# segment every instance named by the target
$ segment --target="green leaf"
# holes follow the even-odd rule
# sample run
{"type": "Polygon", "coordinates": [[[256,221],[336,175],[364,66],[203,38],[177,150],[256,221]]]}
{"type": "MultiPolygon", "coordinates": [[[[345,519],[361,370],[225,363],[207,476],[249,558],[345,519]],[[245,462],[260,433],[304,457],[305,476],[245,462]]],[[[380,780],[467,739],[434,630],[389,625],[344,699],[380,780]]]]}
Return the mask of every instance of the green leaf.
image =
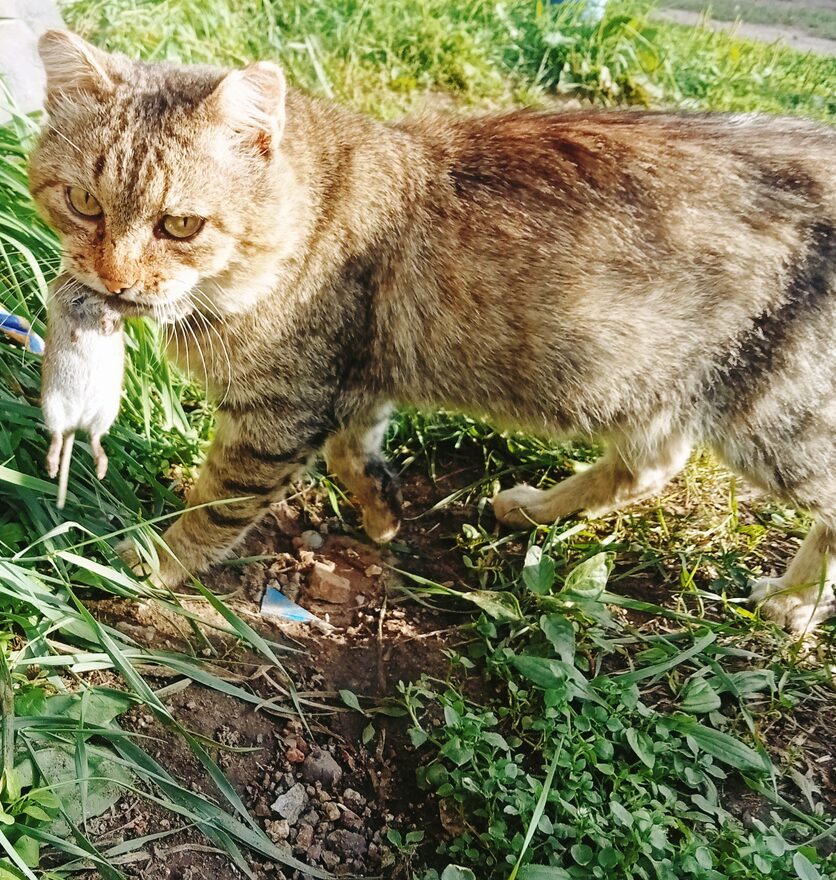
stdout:
{"type": "Polygon", "coordinates": [[[345,689],[339,690],[339,695],[345,705],[364,715],[365,713],[361,706],[357,697],[352,691],[345,689]]]}
{"type": "Polygon", "coordinates": [[[593,855],[592,849],[587,844],[574,844],[570,850],[571,854],[576,863],[582,866],[588,865],[592,861],[593,855]]]}
{"type": "Polygon", "coordinates": [[[15,712],[16,716],[37,716],[45,714],[46,696],[47,693],[45,689],[40,687],[30,687],[15,696],[15,712]]]}
{"type": "Polygon", "coordinates": [[[129,694],[119,691],[102,688],[87,688],[83,694],[62,694],[49,697],[46,701],[41,714],[61,719],[83,719],[85,723],[93,727],[106,727],[112,721],[135,705],[137,700],[129,694]]]}
{"type": "Polygon", "coordinates": [[[821,874],[803,853],[797,851],[793,856],[792,863],[797,875],[800,880],[822,880],[821,874]]]}
{"type": "Polygon", "coordinates": [[[528,590],[539,595],[544,595],[550,592],[555,582],[555,566],[551,557],[547,554],[543,554],[541,546],[533,545],[528,548],[522,573],[523,581],[528,590]]]}
{"type": "Polygon", "coordinates": [[[553,646],[560,659],[567,663],[573,663],[575,652],[575,633],[574,628],[570,620],[558,614],[551,614],[540,617],[540,627],[544,635],[553,646]]]}
{"type": "Polygon", "coordinates": [[[537,865],[530,865],[523,868],[519,875],[519,880],[571,880],[571,876],[565,869],[553,866],[537,865]]]}
{"type": "Polygon", "coordinates": [[[629,727],[626,731],[626,737],[628,742],[635,753],[644,764],[651,770],[655,764],[655,755],[652,748],[652,744],[648,736],[642,732],[629,727]]]}
{"type": "Polygon", "coordinates": [[[40,844],[35,840],[27,835],[22,835],[14,844],[15,850],[26,865],[31,868],[37,867],[40,860],[40,844]]]}
{"type": "Polygon", "coordinates": [[[476,880],[476,876],[471,869],[455,865],[448,865],[444,870],[441,876],[441,880],[476,880]]]}
{"type": "Polygon", "coordinates": [[[461,594],[461,598],[478,606],[487,614],[494,619],[503,622],[516,622],[522,620],[523,616],[518,601],[514,595],[505,591],[478,590],[461,594]]]}
{"type": "Polygon", "coordinates": [[[682,693],[680,708],[684,711],[698,714],[710,712],[720,708],[722,703],[720,696],[714,688],[703,678],[694,678],[689,681],[682,693]]]}
{"type": "MultiPolygon", "coordinates": [[[[60,785],[62,809],[71,823],[79,824],[83,817],[80,786],[78,782],[73,749],[53,746],[36,750],[34,757],[27,756],[16,765],[22,784],[31,785],[36,777],[42,774],[50,786],[60,785]]],[[[132,776],[122,764],[115,762],[110,751],[102,747],[87,744],[86,748],[89,777],[86,781],[86,817],[99,816],[116,803],[133,781],[132,776]]]]}
{"type": "Polygon", "coordinates": [[[440,754],[458,766],[461,766],[467,763],[472,759],[474,754],[473,749],[462,745],[461,740],[457,737],[452,737],[440,750],[440,754]]]}
{"type": "Polygon", "coordinates": [[[413,747],[418,748],[428,741],[428,735],[422,730],[417,728],[411,728],[409,731],[409,736],[413,747]]]}
{"type": "Polygon", "coordinates": [[[607,554],[602,552],[586,560],[575,567],[568,575],[561,593],[571,593],[591,599],[597,599],[605,589],[609,576],[610,566],[607,554]]]}
{"type": "Polygon", "coordinates": [[[565,670],[565,665],[560,661],[526,655],[515,655],[512,659],[512,664],[523,676],[537,685],[545,689],[559,687],[565,684],[567,676],[565,670]]]}
{"type": "Polygon", "coordinates": [[[763,755],[729,735],[707,727],[693,720],[676,716],[671,716],[662,722],[667,726],[691,738],[698,747],[718,760],[736,768],[743,772],[768,773],[772,767],[771,762],[767,756],[763,755]]]}

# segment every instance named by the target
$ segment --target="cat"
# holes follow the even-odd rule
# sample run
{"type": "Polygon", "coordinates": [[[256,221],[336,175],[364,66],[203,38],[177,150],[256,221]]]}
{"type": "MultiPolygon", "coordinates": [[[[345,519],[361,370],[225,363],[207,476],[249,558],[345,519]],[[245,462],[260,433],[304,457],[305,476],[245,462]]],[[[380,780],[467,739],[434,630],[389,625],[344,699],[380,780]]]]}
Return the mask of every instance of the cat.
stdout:
{"type": "Polygon", "coordinates": [[[65,269],[127,314],[149,314],[173,328],[172,355],[206,378],[218,406],[217,433],[183,515],[164,533],[169,549],[155,577],[171,587],[227,556],[250,527],[319,453],[362,507],[364,528],[374,541],[388,542],[399,529],[401,499],[397,479],[379,451],[392,406],[447,407],[485,415],[496,424],[550,436],[572,434],[605,439],[608,451],[593,467],[545,490],[517,485],[492,499],[497,519],[518,529],[575,514],[597,516],[656,493],[682,468],[695,444],[705,444],[750,482],[814,513],[815,524],[783,577],[756,581],[751,595],[772,619],[795,631],[814,626],[835,609],[836,547],[836,130],[798,119],[640,111],[515,112],[476,118],[421,116],[387,124],[287,88],[280,67],[263,60],[241,70],[138,62],[99,50],[71,33],[51,31],[39,43],[47,75],[47,121],[30,161],[30,187],[41,213],[61,237],[65,269]]]}

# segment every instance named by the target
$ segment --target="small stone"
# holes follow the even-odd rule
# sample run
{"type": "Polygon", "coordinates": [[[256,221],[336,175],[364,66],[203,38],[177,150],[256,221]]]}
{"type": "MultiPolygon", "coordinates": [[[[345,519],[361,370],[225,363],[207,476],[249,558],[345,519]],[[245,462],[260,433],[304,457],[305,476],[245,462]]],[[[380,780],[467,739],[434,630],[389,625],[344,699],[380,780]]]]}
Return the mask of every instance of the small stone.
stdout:
{"type": "Polygon", "coordinates": [[[290,827],[288,822],[285,818],[277,821],[266,821],[265,828],[268,837],[275,842],[286,840],[289,837],[290,827]]]}
{"type": "Polygon", "coordinates": [[[308,798],[304,787],[300,782],[291,788],[286,792],[278,797],[272,805],[272,809],[281,816],[288,821],[289,825],[295,825],[307,804],[308,798]]]}
{"type": "Polygon", "coordinates": [[[343,770],[330,753],[323,750],[312,751],[305,760],[302,769],[302,776],[309,783],[321,782],[323,788],[331,789],[342,780],[343,770]]]}
{"type": "Polygon", "coordinates": [[[315,562],[309,575],[307,595],[311,598],[334,604],[345,604],[349,601],[351,594],[351,585],[348,579],[329,570],[327,566],[319,562],[315,562]]]}
{"type": "Polygon", "coordinates": [[[345,809],[342,813],[342,823],[347,829],[358,831],[362,828],[362,818],[350,809],[345,809]]]}
{"type": "Polygon", "coordinates": [[[319,532],[311,530],[305,530],[300,536],[305,546],[311,550],[318,550],[323,546],[324,540],[322,536],[319,532]]]}
{"type": "Polygon", "coordinates": [[[269,805],[264,801],[259,801],[254,809],[255,815],[264,818],[270,817],[272,814],[269,805]]]}
{"type": "Polygon", "coordinates": [[[366,854],[367,849],[367,843],[364,837],[360,834],[350,831],[341,829],[331,833],[326,840],[328,846],[336,852],[345,858],[358,858],[366,854]]]}
{"type": "Polygon", "coordinates": [[[317,862],[321,858],[322,854],[322,848],[320,844],[313,844],[308,850],[308,862],[317,862]]]}
{"type": "Polygon", "coordinates": [[[304,823],[299,828],[295,843],[296,848],[300,850],[308,850],[313,841],[314,833],[314,829],[310,824],[304,823]]]}
{"type": "Polygon", "coordinates": [[[365,798],[360,793],[353,789],[347,788],[343,793],[343,799],[348,803],[352,803],[363,807],[367,802],[365,798]]]}
{"type": "Polygon", "coordinates": [[[302,764],[305,760],[305,756],[303,752],[294,746],[293,748],[288,749],[285,756],[288,761],[292,764],[302,764]]]}
{"type": "Polygon", "coordinates": [[[341,861],[339,856],[327,849],[322,855],[322,861],[327,869],[332,870],[338,866],[341,861]]]}
{"type": "Polygon", "coordinates": [[[379,565],[373,564],[368,566],[365,570],[365,575],[370,578],[374,577],[378,577],[383,574],[383,569],[379,565]]]}
{"type": "Polygon", "coordinates": [[[366,602],[366,595],[360,593],[355,596],[355,604],[362,607],[366,602]]]}
{"type": "Polygon", "coordinates": [[[329,802],[324,805],[324,811],[326,818],[330,821],[335,822],[339,820],[341,812],[337,804],[333,802],[329,802]]]}

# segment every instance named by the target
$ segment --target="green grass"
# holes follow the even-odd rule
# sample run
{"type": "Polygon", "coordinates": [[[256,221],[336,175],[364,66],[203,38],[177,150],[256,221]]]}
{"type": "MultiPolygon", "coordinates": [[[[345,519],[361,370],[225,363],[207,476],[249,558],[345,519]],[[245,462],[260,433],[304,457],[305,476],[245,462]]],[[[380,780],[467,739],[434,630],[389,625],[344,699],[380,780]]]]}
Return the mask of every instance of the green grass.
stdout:
{"type": "MultiPolygon", "coordinates": [[[[778,749],[772,732],[797,712],[834,701],[829,679],[834,654],[826,639],[812,656],[736,602],[753,567],[801,533],[805,519],[776,505],[741,511],[732,485],[704,459],[691,466],[678,498],[593,524],[572,523],[499,538],[475,516],[457,540],[470,577],[454,591],[431,582],[411,583],[410,592],[421,600],[472,611],[448,681],[405,683],[401,700],[422,758],[421,784],[462,819],[462,830],[442,845],[444,880],[624,876],[811,878],[835,869],[821,845],[833,820],[804,782],[802,754],[778,749]],[[763,826],[745,827],[731,799],[734,788],[757,792],[763,826]],[[674,585],[664,608],[643,596],[640,586],[674,585]],[[499,699],[469,697],[474,678],[490,682],[499,699]],[[633,818],[610,806],[615,799],[633,818]]],[[[92,594],[139,598],[148,591],[120,569],[110,547],[118,533],[176,511],[172,481],[189,477],[211,432],[211,412],[194,386],[165,364],[155,329],[133,325],[123,413],[110,439],[111,471],[103,485],[95,480],[84,445],[76,457],[67,527],[52,506],[53,485],[43,481],[38,359],[0,343],[0,697],[4,770],[0,798],[0,879],[35,876],[47,863],[65,877],[90,857],[107,880],[122,876],[112,863],[122,848],[98,852],[86,833],[87,820],[128,790],[144,793],[198,828],[244,870],[244,850],[283,860],[251,820],[198,739],[180,726],[135,669],[153,662],[247,700],[252,695],[217,679],[195,660],[208,644],[196,625],[189,648],[176,655],[152,654],[90,617],[83,603],[92,594]],[[119,714],[141,702],[188,743],[218,785],[217,804],[181,787],[118,725],[119,714]],[[90,684],[89,670],[107,670],[122,690],[90,684]]],[[[601,26],[579,22],[571,11],[536,2],[463,0],[313,0],[304,4],[285,0],[74,0],[61,4],[69,25],[100,45],[147,58],[243,64],[256,57],[279,58],[294,84],[387,118],[428,103],[492,107],[571,100],[797,113],[836,122],[836,59],[820,59],[648,19],[642,2],[613,2],[601,26]]],[[[390,444],[399,464],[438,474],[437,453],[456,446],[484,462],[484,476],[462,493],[482,498],[512,475],[556,480],[595,450],[494,432],[479,422],[445,414],[400,414],[390,444]]],[[[58,268],[55,237],[35,218],[25,185],[24,164],[34,129],[29,121],[0,129],[0,303],[41,323],[46,284],[58,268]]],[[[278,663],[277,650],[209,596],[205,607],[222,610],[229,635],[278,663]]],[[[416,837],[393,842],[414,856],[415,876],[428,879],[416,837]]],[[[157,597],[190,625],[179,596],[157,597]]]]}

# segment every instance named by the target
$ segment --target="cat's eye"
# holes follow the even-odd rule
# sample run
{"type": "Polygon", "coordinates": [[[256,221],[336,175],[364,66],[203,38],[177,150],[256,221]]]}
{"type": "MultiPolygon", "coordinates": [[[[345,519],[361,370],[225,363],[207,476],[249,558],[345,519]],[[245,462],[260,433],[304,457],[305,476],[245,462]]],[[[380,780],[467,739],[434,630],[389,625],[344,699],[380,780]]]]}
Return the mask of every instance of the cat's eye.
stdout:
{"type": "Polygon", "coordinates": [[[161,227],[164,233],[173,238],[182,240],[190,238],[198,233],[202,227],[204,222],[203,218],[192,216],[165,215],[162,220],[161,227]]]}
{"type": "Polygon", "coordinates": [[[89,218],[97,218],[103,213],[101,205],[98,201],[92,194],[80,187],[76,186],[71,186],[67,188],[67,198],[72,208],[80,215],[89,218]]]}

